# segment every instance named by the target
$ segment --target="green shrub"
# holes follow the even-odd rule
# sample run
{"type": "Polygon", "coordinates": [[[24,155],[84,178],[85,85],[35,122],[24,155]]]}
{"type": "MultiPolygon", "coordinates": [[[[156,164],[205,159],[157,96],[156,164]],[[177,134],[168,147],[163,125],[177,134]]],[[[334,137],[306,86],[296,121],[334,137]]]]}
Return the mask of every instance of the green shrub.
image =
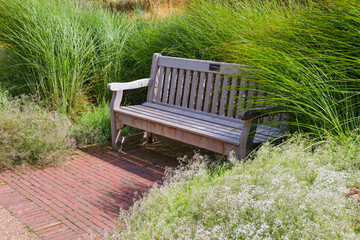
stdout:
{"type": "Polygon", "coordinates": [[[81,116],[76,122],[72,128],[72,131],[78,145],[80,146],[98,143],[103,144],[109,142],[111,136],[110,113],[110,109],[108,105],[104,105],[102,106],[94,107],[90,109],[81,116]]]}
{"type": "Polygon", "coordinates": [[[313,142],[301,137],[294,138],[279,146],[264,145],[256,154],[254,160],[236,164],[231,170],[213,172],[209,170],[207,160],[199,155],[195,155],[188,165],[184,165],[169,173],[163,185],[154,187],[128,211],[122,210],[120,216],[122,224],[113,236],[114,239],[358,239],[358,232],[357,220],[360,216],[358,203],[350,200],[344,194],[347,189],[355,186],[360,181],[359,162],[359,138],[349,137],[347,144],[341,145],[330,139],[324,144],[311,147],[313,142]]]}
{"type": "Polygon", "coordinates": [[[66,116],[53,112],[49,112],[43,108],[31,98],[23,96],[13,99],[10,98],[1,91],[0,96],[0,168],[8,167],[16,165],[33,165],[41,167],[58,164],[66,160],[66,153],[68,149],[72,148],[73,144],[68,130],[70,123],[66,116]]]}
{"type": "Polygon", "coordinates": [[[53,1],[37,0],[16,1],[0,0],[0,42],[6,43],[6,53],[8,61],[2,63],[7,65],[1,67],[0,81],[11,81],[22,85],[27,84],[32,94],[40,96],[43,101],[54,109],[74,115],[83,110],[86,105],[95,101],[101,102],[110,96],[106,88],[107,83],[111,81],[125,81],[121,75],[124,44],[131,34],[134,27],[133,21],[126,15],[117,13],[112,13],[99,7],[95,7],[75,1],[57,0],[53,1]]]}
{"type": "MultiPolygon", "coordinates": [[[[74,121],[75,122],[71,128],[72,135],[75,139],[78,146],[81,146],[93,144],[106,144],[110,143],[111,137],[110,109],[109,105],[105,104],[90,108],[79,118],[74,121]]],[[[127,136],[135,134],[140,132],[140,130],[127,126],[122,129],[122,136],[127,136]]]]}

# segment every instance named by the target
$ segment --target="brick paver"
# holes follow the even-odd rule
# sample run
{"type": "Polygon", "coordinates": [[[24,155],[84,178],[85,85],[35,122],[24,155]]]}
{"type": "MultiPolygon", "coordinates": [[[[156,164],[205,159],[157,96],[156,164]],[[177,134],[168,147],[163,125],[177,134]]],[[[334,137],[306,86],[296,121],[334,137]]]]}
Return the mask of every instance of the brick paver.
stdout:
{"type": "Polygon", "coordinates": [[[118,153],[113,151],[108,147],[91,146],[77,151],[69,157],[69,161],[64,166],[41,169],[3,170],[0,174],[0,204],[8,209],[35,233],[43,239],[77,239],[81,238],[90,239],[90,235],[102,237],[104,230],[112,231],[120,208],[130,208],[135,192],[142,192],[152,186],[155,181],[161,181],[164,170],[164,160],[135,150],[127,153],[118,153]],[[157,158],[159,164],[147,162],[151,159],[157,158]]]}

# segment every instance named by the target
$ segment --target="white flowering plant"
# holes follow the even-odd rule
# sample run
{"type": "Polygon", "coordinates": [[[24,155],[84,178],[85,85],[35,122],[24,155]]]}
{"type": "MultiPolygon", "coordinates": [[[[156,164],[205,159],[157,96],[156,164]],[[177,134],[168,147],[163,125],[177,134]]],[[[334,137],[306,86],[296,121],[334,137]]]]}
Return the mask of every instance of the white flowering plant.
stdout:
{"type": "Polygon", "coordinates": [[[359,239],[358,230],[360,215],[359,203],[350,199],[345,193],[350,188],[360,182],[359,160],[360,158],[359,141],[349,136],[349,141],[341,144],[330,138],[321,145],[312,145],[312,141],[302,136],[297,136],[278,146],[267,144],[261,147],[252,160],[237,163],[230,169],[213,171],[209,166],[209,159],[198,154],[194,156],[188,164],[168,172],[164,183],[154,187],[128,211],[120,210],[120,225],[112,236],[113,239],[359,239]]]}

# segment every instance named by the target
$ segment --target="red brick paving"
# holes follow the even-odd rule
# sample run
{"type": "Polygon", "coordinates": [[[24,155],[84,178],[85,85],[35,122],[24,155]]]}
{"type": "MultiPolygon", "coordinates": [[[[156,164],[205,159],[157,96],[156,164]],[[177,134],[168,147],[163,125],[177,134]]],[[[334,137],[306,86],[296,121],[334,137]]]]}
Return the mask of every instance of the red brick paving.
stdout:
{"type": "Polygon", "coordinates": [[[78,150],[69,157],[68,163],[61,167],[52,167],[44,169],[5,170],[0,173],[0,204],[6,207],[28,227],[43,239],[89,239],[93,236],[102,236],[105,229],[111,231],[115,224],[120,208],[130,208],[135,192],[141,192],[151,187],[154,182],[162,179],[164,168],[155,165],[146,161],[150,157],[140,153],[135,154],[117,153],[106,147],[98,147],[94,146],[78,150]]]}

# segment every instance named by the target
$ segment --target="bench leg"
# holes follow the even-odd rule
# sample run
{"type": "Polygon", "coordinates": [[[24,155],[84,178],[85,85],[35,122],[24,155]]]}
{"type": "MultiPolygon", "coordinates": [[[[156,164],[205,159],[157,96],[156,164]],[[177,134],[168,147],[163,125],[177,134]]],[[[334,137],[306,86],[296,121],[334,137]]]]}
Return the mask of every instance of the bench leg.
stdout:
{"type": "Polygon", "coordinates": [[[116,122],[115,115],[111,110],[111,130],[112,144],[112,148],[115,150],[117,150],[117,143],[116,138],[117,140],[118,131],[116,129],[116,122]]]}
{"type": "Polygon", "coordinates": [[[153,143],[154,142],[153,135],[152,133],[148,133],[148,143],[153,143]]]}
{"type": "Polygon", "coordinates": [[[112,148],[115,150],[120,150],[120,151],[122,150],[122,146],[124,142],[124,137],[121,136],[121,131],[124,126],[122,125],[121,124],[121,128],[113,132],[112,130],[112,148]],[[119,149],[118,144],[120,141],[120,147],[119,149]]]}
{"type": "Polygon", "coordinates": [[[252,119],[244,122],[244,127],[242,131],[241,138],[239,144],[239,146],[236,152],[236,155],[239,160],[243,160],[250,154],[253,149],[253,143],[256,131],[257,125],[257,119],[252,119]]]}
{"type": "Polygon", "coordinates": [[[156,141],[154,134],[153,134],[150,132],[144,132],[144,134],[143,138],[148,140],[148,143],[154,143],[152,142],[156,141]]]}
{"type": "Polygon", "coordinates": [[[124,126],[123,124],[117,122],[116,120],[115,113],[113,112],[111,112],[111,128],[112,144],[112,148],[115,150],[119,150],[118,146],[118,142],[122,142],[121,143],[120,151],[122,148],[123,139],[121,136],[121,131],[124,126]]]}

